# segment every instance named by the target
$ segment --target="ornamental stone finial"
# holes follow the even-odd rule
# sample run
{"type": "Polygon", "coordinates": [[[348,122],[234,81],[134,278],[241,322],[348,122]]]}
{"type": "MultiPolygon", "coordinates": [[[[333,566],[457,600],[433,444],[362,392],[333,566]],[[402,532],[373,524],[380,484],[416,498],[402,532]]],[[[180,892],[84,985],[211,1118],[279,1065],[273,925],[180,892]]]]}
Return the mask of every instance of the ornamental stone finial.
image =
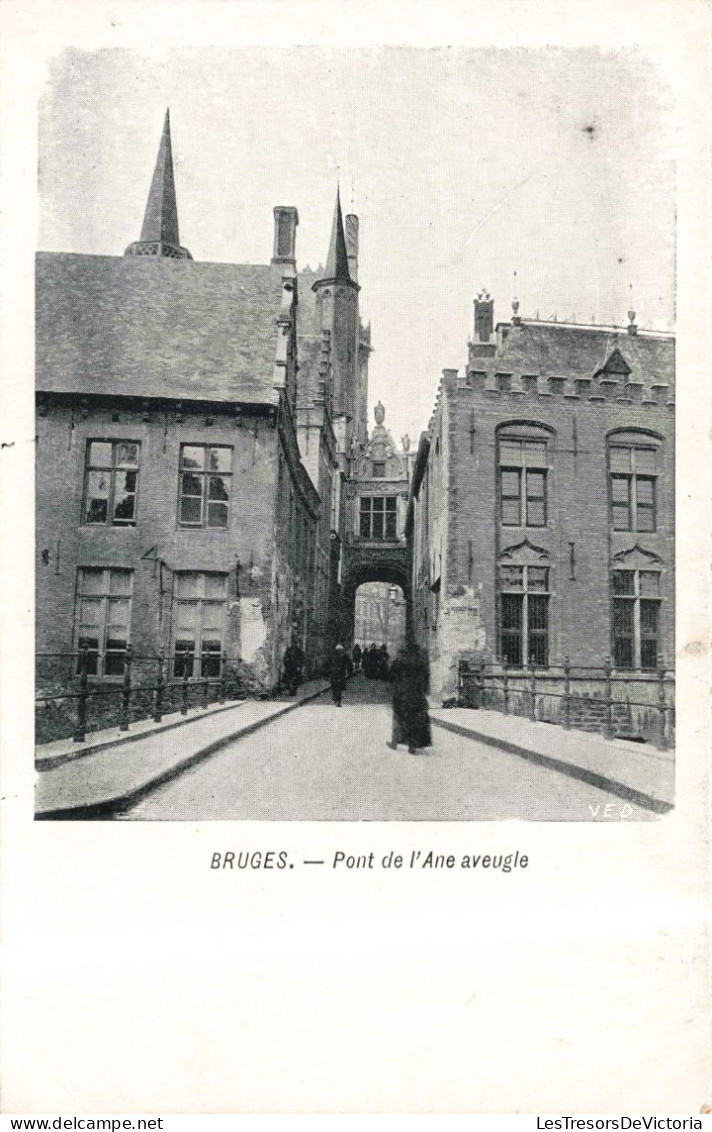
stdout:
{"type": "Polygon", "coordinates": [[[411,441],[409,435],[406,433],[402,438],[402,445],[404,452],[408,452],[410,448],[411,441]]]}
{"type": "Polygon", "coordinates": [[[382,426],[385,418],[385,409],[379,399],[379,403],[375,406],[374,413],[376,424],[382,426]]]}

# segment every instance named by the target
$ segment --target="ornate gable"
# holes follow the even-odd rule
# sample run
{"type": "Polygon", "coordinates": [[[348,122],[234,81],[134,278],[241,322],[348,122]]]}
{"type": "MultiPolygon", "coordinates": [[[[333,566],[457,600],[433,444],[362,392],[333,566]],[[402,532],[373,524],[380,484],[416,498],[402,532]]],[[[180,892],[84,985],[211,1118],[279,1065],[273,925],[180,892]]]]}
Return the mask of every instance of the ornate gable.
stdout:
{"type": "Polygon", "coordinates": [[[379,402],[374,411],[376,424],[369,438],[358,456],[355,467],[356,477],[363,479],[402,479],[405,475],[405,466],[398,449],[390,433],[384,426],[385,412],[383,405],[379,402]]]}

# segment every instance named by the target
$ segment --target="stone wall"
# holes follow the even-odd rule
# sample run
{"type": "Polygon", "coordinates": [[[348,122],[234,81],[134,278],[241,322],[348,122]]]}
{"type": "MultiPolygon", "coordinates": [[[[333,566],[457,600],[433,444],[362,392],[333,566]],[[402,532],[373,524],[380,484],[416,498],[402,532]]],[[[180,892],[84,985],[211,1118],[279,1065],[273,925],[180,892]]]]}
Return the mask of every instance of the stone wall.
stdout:
{"type": "MultiPolygon", "coordinates": [[[[161,645],[170,654],[174,619],[174,576],[177,571],[216,572],[227,577],[227,609],[224,648],[244,687],[265,691],[278,684],[282,658],[299,608],[308,608],[314,583],[314,531],[319,502],[313,487],[308,495],[294,439],[286,453],[274,410],[235,411],[234,407],[185,407],[171,403],[138,406],[130,401],[80,404],[65,397],[46,399],[37,426],[36,526],[37,538],[37,654],[70,653],[74,647],[75,597],[78,567],[113,567],[133,570],[130,640],[136,657],[155,658],[161,645]],[[81,523],[88,440],[131,440],[141,444],[136,525],[126,527],[81,523]],[[182,529],[178,524],[179,451],[182,443],[222,445],[233,449],[228,529],[182,529]],[[281,462],[281,504],[276,507],[281,462]]],[[[67,663],[48,673],[49,658],[38,657],[38,693],[54,691],[67,663]]]]}

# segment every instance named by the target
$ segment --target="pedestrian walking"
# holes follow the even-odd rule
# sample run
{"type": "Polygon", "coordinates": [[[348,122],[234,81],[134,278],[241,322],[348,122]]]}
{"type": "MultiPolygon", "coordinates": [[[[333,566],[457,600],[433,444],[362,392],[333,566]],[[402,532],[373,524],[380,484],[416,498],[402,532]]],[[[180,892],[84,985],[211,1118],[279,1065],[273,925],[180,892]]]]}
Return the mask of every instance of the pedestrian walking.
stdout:
{"type": "Polygon", "coordinates": [[[412,640],[400,649],[391,668],[391,677],[393,684],[393,711],[391,740],[386,744],[394,751],[400,742],[407,744],[409,753],[414,754],[419,750],[431,746],[432,742],[427,698],[428,674],[426,660],[412,640]]]}
{"type": "Polygon", "coordinates": [[[302,677],[305,660],[305,656],[303,651],[296,640],[292,640],[285,652],[283,662],[283,677],[284,683],[288,690],[290,695],[294,696],[302,681],[302,677]]]}
{"type": "Polygon", "coordinates": [[[330,672],[330,682],[333,699],[336,706],[342,707],[342,697],[346,684],[348,669],[346,652],[342,644],[337,644],[333,655],[330,672]]]}
{"type": "Polygon", "coordinates": [[[353,648],[352,653],[352,659],[354,667],[354,671],[358,673],[361,667],[362,651],[358,643],[356,643],[353,648]]]}

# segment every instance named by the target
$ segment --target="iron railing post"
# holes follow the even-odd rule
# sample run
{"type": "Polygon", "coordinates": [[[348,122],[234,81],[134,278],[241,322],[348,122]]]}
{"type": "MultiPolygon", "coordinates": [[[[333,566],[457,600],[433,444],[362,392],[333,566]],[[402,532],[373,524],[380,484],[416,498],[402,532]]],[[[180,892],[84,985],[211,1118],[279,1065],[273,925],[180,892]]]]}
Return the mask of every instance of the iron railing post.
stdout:
{"type": "Polygon", "coordinates": [[[528,663],[528,667],[530,671],[529,708],[529,717],[531,721],[536,721],[536,684],[535,663],[530,656],[528,663]]]}
{"type": "Polygon", "coordinates": [[[571,670],[570,659],[567,654],[564,658],[564,726],[566,730],[570,729],[571,723],[570,717],[571,711],[571,699],[570,678],[571,670]]]}
{"type": "Polygon", "coordinates": [[[84,742],[86,738],[86,714],[88,690],[88,649],[85,645],[80,652],[80,680],[79,693],[77,703],[77,721],[73,739],[74,742],[84,742]]]}
{"type": "Polygon", "coordinates": [[[187,663],[184,668],[183,681],[181,691],[181,714],[185,716],[188,711],[188,696],[189,692],[187,663]]]}
{"type": "Polygon", "coordinates": [[[127,731],[129,728],[130,701],[131,693],[131,680],[132,646],[128,642],[125,649],[121,715],[120,722],[120,731],[127,731]]]}
{"type": "Polygon", "coordinates": [[[484,671],[484,662],[481,660],[478,665],[477,676],[477,706],[479,710],[484,707],[484,688],[485,684],[484,671]]]}
{"type": "Polygon", "coordinates": [[[608,740],[612,739],[614,734],[613,730],[612,707],[612,660],[610,656],[606,656],[604,661],[605,671],[605,717],[603,727],[603,737],[608,740]]]}
{"type": "Polygon", "coordinates": [[[208,708],[209,698],[209,688],[210,680],[208,675],[204,680],[203,687],[203,692],[202,707],[204,711],[208,708]]]}
{"type": "Polygon", "coordinates": [[[223,704],[226,702],[227,692],[227,652],[223,650],[222,659],[220,689],[220,703],[223,704]]]}
{"type": "Polygon", "coordinates": [[[163,704],[164,678],[164,671],[165,651],[163,646],[160,646],[158,654],[157,669],[157,675],[155,699],[155,708],[153,718],[155,722],[161,722],[162,718],[163,704]]]}
{"type": "Polygon", "coordinates": [[[663,657],[661,653],[658,657],[658,701],[659,723],[659,733],[658,742],[656,745],[659,750],[667,750],[666,725],[666,716],[667,706],[665,700],[665,670],[663,657]]]}
{"type": "Polygon", "coordinates": [[[503,702],[504,714],[509,714],[509,687],[508,664],[507,657],[505,656],[502,663],[503,671],[503,702]]]}

